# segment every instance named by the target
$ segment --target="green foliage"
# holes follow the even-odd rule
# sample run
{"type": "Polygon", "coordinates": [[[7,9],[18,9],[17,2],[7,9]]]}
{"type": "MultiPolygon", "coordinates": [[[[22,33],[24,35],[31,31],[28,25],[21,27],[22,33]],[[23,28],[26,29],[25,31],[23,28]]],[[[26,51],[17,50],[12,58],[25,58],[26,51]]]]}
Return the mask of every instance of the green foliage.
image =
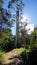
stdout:
{"type": "MultiPolygon", "coordinates": [[[[25,63],[25,64],[30,65],[37,65],[37,43],[36,43],[34,44],[33,44],[23,51],[21,55],[25,63]]],[[[25,46],[25,48],[26,48],[26,47],[25,46]]]]}
{"type": "Polygon", "coordinates": [[[24,50],[24,48],[20,47],[22,48],[17,48],[13,50],[14,52],[17,51],[18,55],[21,55],[24,50]]]}
{"type": "Polygon", "coordinates": [[[28,55],[30,51],[30,49],[28,49],[24,48],[24,50],[21,54],[22,57],[24,61],[28,61],[28,55]]]}
{"type": "Polygon", "coordinates": [[[12,43],[9,41],[13,38],[10,37],[12,36],[11,31],[10,29],[3,29],[1,33],[0,34],[0,47],[3,49],[8,43],[12,43]],[[10,38],[11,38],[11,39],[10,40],[10,38]]]}
{"type": "Polygon", "coordinates": [[[31,47],[30,51],[28,55],[28,65],[37,65],[37,44],[32,44],[31,47]]]}
{"type": "Polygon", "coordinates": [[[2,3],[0,5],[0,19],[1,17],[0,21],[0,31],[3,31],[1,29],[4,28],[9,28],[7,27],[11,28],[13,23],[13,22],[11,18],[11,14],[7,9],[3,8],[2,3]]]}
{"type": "Polygon", "coordinates": [[[2,48],[10,46],[8,47],[10,48],[5,48],[8,49],[14,47],[14,41],[12,41],[12,34],[11,29],[13,22],[13,20],[11,16],[11,12],[7,9],[6,10],[3,6],[4,2],[3,4],[4,0],[0,0],[0,49],[4,49],[2,48]],[[9,44],[10,44],[11,45],[9,45],[9,44]]]}
{"type": "Polygon", "coordinates": [[[31,45],[31,50],[36,50],[37,48],[37,43],[31,45]]]}
{"type": "Polygon", "coordinates": [[[6,47],[5,46],[9,41],[9,39],[11,38],[12,32],[11,34],[11,29],[13,22],[11,17],[11,13],[6,9],[3,7],[3,3],[4,5],[3,1],[5,0],[0,0],[0,4],[1,2],[0,7],[0,48],[6,47]]]}
{"type": "Polygon", "coordinates": [[[6,52],[11,50],[15,48],[15,41],[10,39],[9,37],[8,41],[3,48],[6,52]]]}
{"type": "Polygon", "coordinates": [[[34,44],[37,43],[37,26],[32,33],[30,39],[30,44],[34,44]]]}
{"type": "Polygon", "coordinates": [[[23,51],[21,54],[21,55],[24,61],[25,59],[26,61],[26,51],[23,51]]]}
{"type": "Polygon", "coordinates": [[[26,30],[27,23],[21,23],[21,26],[19,30],[19,42],[22,47],[24,47],[28,44],[30,44],[30,37],[27,33],[28,30],[26,30]]]}
{"type": "MultiPolygon", "coordinates": [[[[28,35],[25,31],[24,34],[24,35],[19,35],[19,42],[20,46],[24,47],[28,45],[29,44],[30,44],[28,35]],[[27,34],[25,34],[25,33],[26,33],[27,34]]],[[[22,33],[22,32],[21,31],[21,33],[22,33]]]]}
{"type": "Polygon", "coordinates": [[[0,51],[0,64],[2,65],[2,64],[5,60],[4,52],[0,51]]]}

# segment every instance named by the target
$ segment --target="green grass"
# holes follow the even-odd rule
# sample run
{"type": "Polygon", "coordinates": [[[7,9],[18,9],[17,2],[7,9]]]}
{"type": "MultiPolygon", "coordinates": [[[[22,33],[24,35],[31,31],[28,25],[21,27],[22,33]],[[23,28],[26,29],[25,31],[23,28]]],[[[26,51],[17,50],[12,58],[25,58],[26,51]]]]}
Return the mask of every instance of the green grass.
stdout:
{"type": "Polygon", "coordinates": [[[5,59],[4,52],[0,51],[0,64],[2,64],[3,63],[5,59]]]}
{"type": "Polygon", "coordinates": [[[22,48],[17,48],[12,51],[15,51],[13,52],[18,51],[18,55],[20,55],[24,50],[24,48],[20,47],[22,48]]]}
{"type": "Polygon", "coordinates": [[[30,51],[30,49],[28,49],[21,47],[22,48],[17,48],[12,51],[15,51],[13,52],[18,51],[18,55],[19,55],[23,52],[26,51],[26,53],[29,53],[30,51]]]}

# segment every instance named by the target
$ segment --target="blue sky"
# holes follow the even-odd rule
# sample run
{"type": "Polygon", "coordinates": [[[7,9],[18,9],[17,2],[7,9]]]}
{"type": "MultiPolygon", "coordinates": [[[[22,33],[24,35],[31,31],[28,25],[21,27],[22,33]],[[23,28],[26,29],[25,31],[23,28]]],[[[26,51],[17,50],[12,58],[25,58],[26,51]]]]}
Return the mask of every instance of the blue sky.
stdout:
{"type": "MultiPolygon", "coordinates": [[[[25,5],[25,6],[23,10],[25,11],[23,13],[25,17],[26,15],[29,19],[29,24],[32,25],[34,24],[37,25],[37,0],[23,0],[23,1],[25,5]]],[[[4,7],[7,8],[7,4],[9,0],[4,0],[4,7]]],[[[13,28],[12,30],[15,35],[15,30],[17,29],[13,28]]],[[[12,10],[12,12],[13,12],[13,11],[12,10]]]]}
{"type": "Polygon", "coordinates": [[[37,23],[37,0],[24,0],[24,1],[26,5],[24,9],[24,12],[30,16],[31,17],[31,21],[30,22],[36,25],[37,23]]]}

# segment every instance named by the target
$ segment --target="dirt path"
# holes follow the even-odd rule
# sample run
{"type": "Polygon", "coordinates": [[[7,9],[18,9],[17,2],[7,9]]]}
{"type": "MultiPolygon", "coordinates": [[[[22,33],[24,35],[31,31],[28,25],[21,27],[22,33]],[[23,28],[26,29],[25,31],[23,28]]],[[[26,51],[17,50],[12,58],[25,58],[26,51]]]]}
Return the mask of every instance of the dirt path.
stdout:
{"type": "Polygon", "coordinates": [[[6,60],[5,61],[3,64],[4,65],[17,65],[21,63],[22,63],[22,59],[19,55],[19,51],[17,49],[16,51],[15,50],[5,53],[6,60]]]}

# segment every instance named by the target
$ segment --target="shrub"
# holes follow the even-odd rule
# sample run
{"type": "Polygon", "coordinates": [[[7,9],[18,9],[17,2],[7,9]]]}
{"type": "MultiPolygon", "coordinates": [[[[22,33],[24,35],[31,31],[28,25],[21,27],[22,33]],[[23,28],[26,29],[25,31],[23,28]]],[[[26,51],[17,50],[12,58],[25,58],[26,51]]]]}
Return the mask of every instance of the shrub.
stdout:
{"type": "Polygon", "coordinates": [[[4,52],[0,51],[0,65],[2,65],[3,61],[4,63],[5,57],[4,56],[4,52]]]}
{"type": "Polygon", "coordinates": [[[15,48],[15,41],[10,39],[9,40],[5,45],[3,48],[5,52],[7,52],[15,48]]]}
{"type": "Polygon", "coordinates": [[[37,48],[37,43],[33,44],[31,44],[31,50],[36,50],[37,48]]]}
{"type": "Polygon", "coordinates": [[[37,44],[32,44],[31,47],[31,52],[29,52],[28,59],[28,65],[37,65],[37,44]]]}
{"type": "Polygon", "coordinates": [[[21,55],[22,59],[25,60],[26,60],[26,51],[23,51],[21,55]]]}

